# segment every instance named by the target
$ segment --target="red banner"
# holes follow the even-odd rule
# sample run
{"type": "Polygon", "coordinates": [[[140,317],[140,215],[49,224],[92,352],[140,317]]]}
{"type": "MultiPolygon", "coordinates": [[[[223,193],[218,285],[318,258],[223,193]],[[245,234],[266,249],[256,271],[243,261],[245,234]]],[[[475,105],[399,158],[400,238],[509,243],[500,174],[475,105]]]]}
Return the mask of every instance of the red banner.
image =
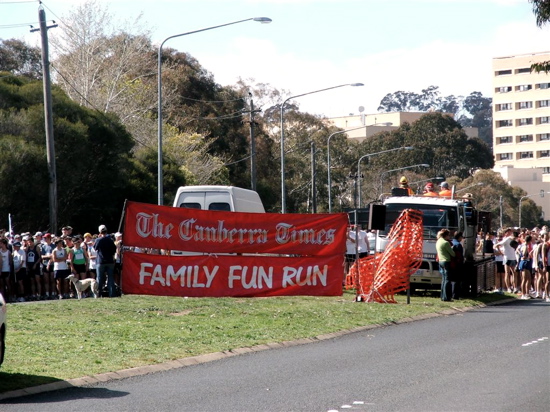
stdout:
{"type": "Polygon", "coordinates": [[[282,257],[260,256],[216,255],[182,256],[168,256],[125,252],[122,279],[122,291],[126,294],[140,294],[164,296],[210,297],[252,297],[310,295],[315,296],[340,296],[342,292],[342,283],[344,258],[343,254],[327,257],[282,257]]]}
{"type": "Polygon", "coordinates": [[[127,202],[124,232],[124,242],[126,246],[207,253],[265,253],[319,256],[344,255],[348,220],[347,214],[296,214],[244,213],[198,210],[131,202],[127,202]]]}

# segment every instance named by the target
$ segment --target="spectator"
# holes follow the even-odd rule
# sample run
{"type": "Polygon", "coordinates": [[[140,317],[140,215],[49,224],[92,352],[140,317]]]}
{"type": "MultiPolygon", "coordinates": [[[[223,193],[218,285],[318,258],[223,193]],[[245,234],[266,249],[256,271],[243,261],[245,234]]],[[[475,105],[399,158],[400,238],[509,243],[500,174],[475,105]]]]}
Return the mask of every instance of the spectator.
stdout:
{"type": "Polygon", "coordinates": [[[24,283],[26,279],[26,255],[25,250],[20,246],[22,246],[21,242],[17,241],[13,243],[13,255],[14,277],[14,283],[16,290],[16,298],[17,302],[25,302],[25,290],[24,283]]]}
{"type": "Polygon", "coordinates": [[[541,252],[543,261],[543,283],[544,287],[543,298],[545,298],[545,302],[550,302],[550,233],[544,231],[543,236],[543,247],[541,252]]]}
{"type": "Polygon", "coordinates": [[[497,235],[496,243],[494,247],[494,252],[496,276],[495,283],[495,293],[503,294],[505,288],[509,290],[508,279],[505,274],[504,260],[504,256],[503,247],[498,245],[499,242],[502,241],[503,237],[502,233],[500,231],[497,235]]]}
{"type": "Polygon", "coordinates": [[[0,275],[0,293],[5,297],[7,301],[11,301],[11,302],[15,300],[12,295],[12,290],[10,281],[10,277],[13,270],[13,262],[12,253],[8,247],[8,239],[3,236],[0,240],[0,266],[1,270],[0,275]]]}
{"type": "Polygon", "coordinates": [[[27,241],[25,250],[26,254],[27,277],[30,285],[31,300],[39,300],[42,296],[42,277],[40,268],[41,262],[41,258],[39,246],[35,244],[34,240],[31,236],[27,241]]]}
{"type": "Polygon", "coordinates": [[[501,241],[496,244],[497,247],[502,247],[504,255],[505,268],[507,283],[509,287],[507,291],[510,293],[517,293],[519,292],[516,274],[515,269],[517,265],[517,260],[516,256],[515,251],[518,245],[518,243],[513,233],[512,228],[507,228],[504,233],[504,237],[501,241]]]}
{"type": "Polygon", "coordinates": [[[434,187],[434,186],[432,182],[428,182],[425,186],[423,196],[433,197],[437,197],[439,195],[435,192],[434,187]]]}
{"type": "Polygon", "coordinates": [[[82,280],[86,278],[86,274],[88,265],[88,255],[86,251],[82,248],[82,240],[78,237],[73,238],[73,246],[70,250],[68,255],[69,257],[70,267],[71,271],[75,276],[78,280],[82,280]]]}
{"type": "Polygon", "coordinates": [[[531,299],[529,292],[530,291],[531,277],[533,257],[533,245],[532,241],[533,239],[531,235],[527,235],[525,238],[525,241],[520,250],[521,255],[521,259],[519,262],[518,269],[521,273],[521,299],[531,299]]]}
{"type": "Polygon", "coordinates": [[[464,249],[462,244],[463,238],[463,232],[457,232],[453,238],[451,242],[451,246],[453,251],[455,252],[455,256],[451,258],[451,261],[449,277],[451,284],[452,300],[458,300],[461,294],[464,277],[464,249]]]}
{"type": "Polygon", "coordinates": [[[65,293],[65,281],[67,277],[70,273],[69,267],[67,263],[68,255],[64,242],[62,238],[57,238],[55,241],[55,247],[52,252],[52,257],[54,273],[54,279],[55,279],[58,296],[59,299],[62,299],[67,296],[65,293]]]}
{"type": "Polygon", "coordinates": [[[107,278],[107,284],[109,297],[115,297],[114,276],[114,256],[116,252],[116,247],[112,239],[108,234],[107,229],[105,225],[99,225],[99,235],[94,244],[94,248],[97,253],[96,271],[98,284],[100,289],[100,295],[105,283],[105,275],[107,278]]]}
{"type": "Polygon", "coordinates": [[[96,273],[96,259],[97,255],[96,251],[94,247],[94,239],[90,233],[85,233],[84,236],[83,249],[87,250],[88,258],[88,275],[95,279],[97,278],[96,273]]]}
{"type": "Polygon", "coordinates": [[[55,289],[53,273],[53,266],[51,262],[52,254],[54,247],[52,243],[52,238],[51,234],[47,233],[43,237],[43,242],[40,246],[41,261],[42,267],[42,272],[45,295],[46,299],[54,298],[56,296],[55,289]]]}
{"type": "Polygon", "coordinates": [[[439,196],[442,197],[444,197],[451,198],[452,194],[452,192],[453,191],[449,190],[449,184],[446,182],[442,182],[440,186],[441,187],[441,191],[439,192],[439,196]]]}
{"type": "Polygon", "coordinates": [[[450,231],[447,229],[443,229],[438,232],[436,246],[438,262],[439,262],[439,270],[442,276],[441,287],[441,301],[451,301],[451,286],[448,278],[450,266],[451,258],[455,256],[455,253],[452,248],[450,242],[450,231]]]}

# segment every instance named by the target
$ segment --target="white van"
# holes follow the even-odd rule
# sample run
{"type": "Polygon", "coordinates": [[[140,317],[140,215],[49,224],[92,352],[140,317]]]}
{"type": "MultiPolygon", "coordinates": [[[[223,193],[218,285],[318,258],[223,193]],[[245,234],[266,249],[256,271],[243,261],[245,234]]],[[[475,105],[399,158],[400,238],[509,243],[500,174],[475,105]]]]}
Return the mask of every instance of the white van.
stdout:
{"type": "Polygon", "coordinates": [[[178,207],[207,210],[258,213],[266,213],[263,204],[257,192],[250,190],[232,186],[208,185],[202,186],[185,186],[179,187],[174,200],[173,206],[178,207]]]}

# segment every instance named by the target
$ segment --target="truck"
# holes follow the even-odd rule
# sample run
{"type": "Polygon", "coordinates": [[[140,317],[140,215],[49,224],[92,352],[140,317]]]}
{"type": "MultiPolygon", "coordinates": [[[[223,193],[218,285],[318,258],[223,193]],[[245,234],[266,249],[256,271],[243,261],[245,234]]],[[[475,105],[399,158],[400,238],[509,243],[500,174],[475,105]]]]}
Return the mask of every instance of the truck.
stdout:
{"type": "Polygon", "coordinates": [[[466,267],[472,268],[475,263],[482,263],[475,253],[478,224],[478,212],[472,204],[472,199],[468,197],[458,199],[442,197],[408,196],[391,196],[383,199],[382,204],[386,206],[385,223],[384,230],[377,230],[376,253],[383,252],[389,241],[388,235],[393,224],[405,208],[419,210],[423,213],[423,258],[420,268],[410,277],[410,287],[411,291],[418,289],[429,290],[441,288],[441,276],[436,258],[437,254],[436,249],[437,233],[442,229],[446,228],[456,232],[463,232],[464,240],[463,244],[466,267]]]}
{"type": "Polygon", "coordinates": [[[251,190],[233,186],[211,185],[200,185],[198,186],[182,186],[178,188],[173,204],[174,207],[178,207],[217,211],[245,212],[256,213],[266,213],[263,204],[257,192],[251,190]]]}

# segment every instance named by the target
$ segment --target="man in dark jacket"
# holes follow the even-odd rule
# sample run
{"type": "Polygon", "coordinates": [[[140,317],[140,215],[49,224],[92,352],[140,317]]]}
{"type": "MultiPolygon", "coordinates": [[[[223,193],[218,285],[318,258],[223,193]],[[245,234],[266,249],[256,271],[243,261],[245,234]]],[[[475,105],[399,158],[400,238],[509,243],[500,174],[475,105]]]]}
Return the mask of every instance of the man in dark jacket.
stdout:
{"type": "Polygon", "coordinates": [[[105,225],[99,225],[99,235],[94,244],[94,248],[97,252],[96,265],[97,280],[100,292],[100,296],[105,283],[105,275],[107,278],[107,282],[109,297],[115,297],[114,274],[114,269],[115,263],[114,256],[116,251],[116,247],[113,240],[107,233],[107,229],[105,225]]]}

